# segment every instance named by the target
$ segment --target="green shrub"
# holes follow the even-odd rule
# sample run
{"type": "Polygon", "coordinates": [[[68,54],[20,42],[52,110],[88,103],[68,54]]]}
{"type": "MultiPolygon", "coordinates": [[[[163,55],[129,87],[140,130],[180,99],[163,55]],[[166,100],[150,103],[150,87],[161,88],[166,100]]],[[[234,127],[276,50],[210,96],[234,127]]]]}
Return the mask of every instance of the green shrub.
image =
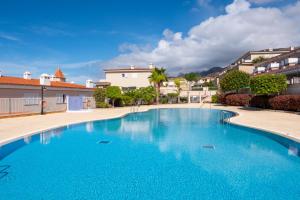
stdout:
{"type": "Polygon", "coordinates": [[[143,101],[143,103],[148,104],[149,104],[153,103],[155,99],[157,94],[154,87],[150,86],[148,87],[140,88],[138,89],[138,93],[139,99],[143,101]]]}
{"type": "Polygon", "coordinates": [[[134,101],[133,103],[134,99],[130,96],[126,95],[123,95],[122,98],[123,102],[125,106],[129,106],[133,105],[134,101]]]}
{"type": "Polygon", "coordinates": [[[218,95],[216,94],[214,95],[212,95],[211,100],[212,103],[218,103],[218,95]]]}
{"type": "Polygon", "coordinates": [[[96,107],[99,108],[107,108],[111,107],[108,103],[104,102],[96,102],[96,107]]]}
{"type": "Polygon", "coordinates": [[[115,100],[120,99],[122,96],[121,89],[117,86],[108,86],[106,90],[106,94],[109,99],[111,99],[113,107],[115,104],[115,100]]]}
{"type": "MultiPolygon", "coordinates": [[[[130,101],[129,100],[128,96],[129,97],[131,98],[131,103],[134,104],[140,103],[145,104],[150,104],[154,102],[156,96],[156,92],[154,87],[150,86],[148,87],[144,87],[136,89],[129,90],[125,92],[124,92],[123,96],[127,96],[126,99],[126,100],[130,101]]],[[[125,105],[127,104],[124,100],[125,105]]]]}
{"type": "Polygon", "coordinates": [[[250,75],[244,72],[236,70],[232,70],[232,71],[227,72],[221,80],[220,83],[221,89],[225,92],[232,91],[236,91],[237,93],[239,89],[249,87],[250,81],[250,75]]]}
{"type": "Polygon", "coordinates": [[[168,102],[168,97],[166,96],[161,96],[160,99],[160,103],[163,104],[167,104],[168,102]]]}
{"type": "Polygon", "coordinates": [[[183,103],[187,103],[188,102],[188,98],[186,97],[180,97],[180,102],[183,103]]]}
{"type": "Polygon", "coordinates": [[[266,74],[262,75],[259,75],[251,78],[250,83],[250,87],[253,94],[260,95],[267,95],[278,94],[287,88],[287,83],[286,76],[282,74],[276,74],[278,75],[270,74],[266,74]]]}
{"type": "Polygon", "coordinates": [[[93,94],[93,98],[94,97],[96,102],[104,102],[106,97],[106,90],[103,88],[96,88],[93,94]]]}

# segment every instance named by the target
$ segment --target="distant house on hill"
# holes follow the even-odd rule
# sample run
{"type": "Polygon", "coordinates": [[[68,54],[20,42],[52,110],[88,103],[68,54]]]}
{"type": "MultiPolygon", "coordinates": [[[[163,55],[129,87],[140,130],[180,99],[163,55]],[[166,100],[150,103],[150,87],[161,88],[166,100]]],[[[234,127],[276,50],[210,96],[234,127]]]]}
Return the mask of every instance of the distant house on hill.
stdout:
{"type": "Polygon", "coordinates": [[[288,53],[296,49],[294,47],[290,47],[288,48],[279,48],[275,49],[271,48],[257,51],[250,51],[246,53],[240,57],[230,65],[227,68],[227,70],[236,69],[251,74],[254,72],[255,67],[254,65],[265,60],[278,56],[282,54],[288,53]]]}
{"type": "Polygon", "coordinates": [[[22,77],[5,76],[0,73],[0,117],[8,114],[12,115],[27,114],[40,113],[42,108],[44,113],[66,111],[69,105],[68,99],[71,100],[71,98],[75,99],[80,97],[82,100],[82,108],[87,107],[93,107],[93,86],[89,80],[86,85],[75,84],[66,82],[66,78],[61,70],[57,69],[54,75],[42,74],[39,79],[32,78],[30,72],[25,72],[22,77]]]}
{"type": "Polygon", "coordinates": [[[260,63],[256,64],[255,67],[254,73],[255,75],[264,74],[284,74],[287,76],[288,82],[288,88],[287,92],[291,94],[300,94],[300,48],[297,48],[292,51],[272,58],[260,63]]]}

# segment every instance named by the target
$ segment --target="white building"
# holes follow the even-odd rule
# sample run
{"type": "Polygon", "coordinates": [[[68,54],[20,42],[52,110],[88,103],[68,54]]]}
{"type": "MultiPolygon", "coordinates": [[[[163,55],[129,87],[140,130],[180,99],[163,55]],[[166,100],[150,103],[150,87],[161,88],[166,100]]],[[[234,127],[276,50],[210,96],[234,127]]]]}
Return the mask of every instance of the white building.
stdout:
{"type": "Polygon", "coordinates": [[[151,64],[147,67],[137,67],[133,66],[126,68],[106,69],[104,70],[105,74],[105,80],[100,81],[99,84],[100,86],[101,82],[109,83],[112,86],[118,86],[122,88],[137,88],[150,86],[149,77],[151,74],[152,70],[155,66],[151,64]]]}

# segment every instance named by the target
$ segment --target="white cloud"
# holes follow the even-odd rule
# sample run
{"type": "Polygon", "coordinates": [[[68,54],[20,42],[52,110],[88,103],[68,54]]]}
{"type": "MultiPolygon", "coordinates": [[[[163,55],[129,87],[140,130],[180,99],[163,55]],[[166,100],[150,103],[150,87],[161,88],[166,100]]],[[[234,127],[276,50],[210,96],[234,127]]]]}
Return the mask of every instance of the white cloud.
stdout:
{"type": "Polygon", "coordinates": [[[0,33],[0,39],[2,39],[12,41],[20,41],[20,39],[14,36],[4,33],[0,33]]]}
{"type": "Polygon", "coordinates": [[[226,7],[225,9],[228,14],[243,12],[244,12],[250,9],[250,3],[248,1],[244,0],[234,0],[234,2],[226,7]]]}
{"type": "Polygon", "coordinates": [[[241,54],[249,50],[269,48],[284,47],[295,45],[300,45],[300,26],[297,25],[300,23],[300,1],[294,4],[281,9],[277,8],[251,8],[249,1],[243,0],[236,0],[226,7],[226,14],[215,17],[212,17],[191,28],[185,37],[181,32],[175,33],[168,29],[163,32],[163,37],[158,41],[157,46],[150,51],[136,50],[132,52],[120,54],[120,55],[103,63],[104,67],[113,67],[131,65],[140,65],[144,66],[149,63],[154,63],[161,66],[165,66],[170,71],[181,72],[194,69],[201,70],[213,66],[223,66],[228,64],[241,54]]]}

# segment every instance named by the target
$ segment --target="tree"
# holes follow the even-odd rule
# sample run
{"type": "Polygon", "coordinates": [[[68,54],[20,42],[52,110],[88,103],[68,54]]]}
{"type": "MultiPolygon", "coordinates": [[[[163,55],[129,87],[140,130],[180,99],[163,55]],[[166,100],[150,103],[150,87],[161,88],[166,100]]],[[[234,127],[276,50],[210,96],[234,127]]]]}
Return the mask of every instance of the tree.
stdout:
{"type": "Polygon", "coordinates": [[[117,86],[108,86],[106,90],[106,93],[107,97],[111,99],[112,101],[112,105],[114,108],[115,104],[115,100],[117,99],[119,99],[123,96],[122,95],[120,88],[117,86]]]}
{"type": "Polygon", "coordinates": [[[265,74],[263,75],[259,75],[251,78],[250,83],[251,92],[257,95],[267,95],[278,94],[287,88],[287,83],[286,76],[283,74],[276,74],[278,75],[272,74],[265,74]]]}
{"type": "Polygon", "coordinates": [[[106,94],[106,90],[103,88],[96,88],[93,94],[93,96],[95,99],[96,103],[103,102],[105,102],[106,94]]]}
{"type": "Polygon", "coordinates": [[[184,75],[185,80],[188,82],[188,103],[190,103],[190,97],[191,83],[194,82],[198,81],[200,77],[195,73],[193,72],[189,73],[188,73],[184,75]]]}
{"type": "Polygon", "coordinates": [[[160,88],[162,83],[166,81],[167,81],[167,76],[165,71],[167,71],[163,68],[159,68],[161,69],[155,67],[152,71],[151,76],[150,74],[149,79],[150,83],[153,83],[156,89],[156,94],[157,92],[156,99],[156,103],[159,104],[160,88]]]}
{"type": "Polygon", "coordinates": [[[177,93],[178,95],[177,96],[178,100],[177,100],[179,104],[180,102],[180,96],[181,88],[181,84],[180,80],[181,82],[180,78],[176,78],[174,81],[175,85],[177,89],[177,93]]]}
{"type": "Polygon", "coordinates": [[[122,95],[122,100],[125,106],[129,106],[133,105],[134,99],[132,97],[125,94],[122,95]]]}
{"type": "Polygon", "coordinates": [[[154,102],[155,97],[157,97],[157,95],[154,87],[150,86],[149,87],[139,88],[139,95],[142,101],[143,99],[144,103],[149,104],[154,102]]]}
{"type": "Polygon", "coordinates": [[[237,70],[234,70],[227,72],[222,79],[221,78],[220,84],[222,91],[226,92],[231,91],[236,91],[237,94],[239,90],[240,89],[249,87],[250,81],[250,75],[245,72],[244,72],[237,70]]]}
{"type": "MultiPolygon", "coordinates": [[[[152,86],[148,86],[150,87],[144,87],[132,90],[126,91],[123,96],[127,96],[125,97],[126,99],[124,99],[129,101],[129,98],[127,98],[128,97],[130,97],[132,101],[132,103],[137,104],[139,102],[147,104],[149,104],[153,102],[156,96],[156,92],[154,87],[152,86]]],[[[126,105],[126,102],[125,103],[126,105]]]]}

